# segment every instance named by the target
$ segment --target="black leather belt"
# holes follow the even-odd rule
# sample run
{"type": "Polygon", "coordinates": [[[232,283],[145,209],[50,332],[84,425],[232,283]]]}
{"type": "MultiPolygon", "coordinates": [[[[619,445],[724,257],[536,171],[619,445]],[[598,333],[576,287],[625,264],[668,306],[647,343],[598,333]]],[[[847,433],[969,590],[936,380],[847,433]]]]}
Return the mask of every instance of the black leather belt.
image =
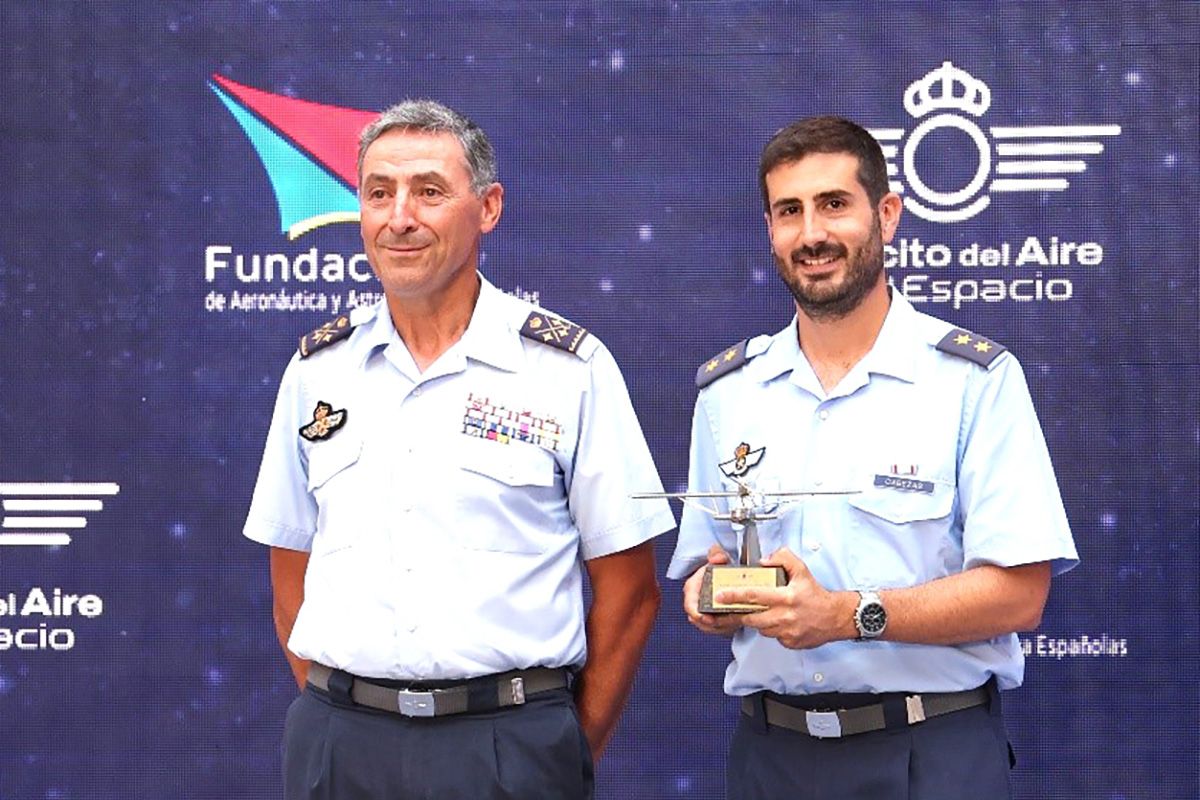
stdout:
{"type": "MultiPolygon", "coordinates": [[[[853,708],[818,711],[796,708],[771,698],[764,693],[742,697],[741,708],[743,715],[755,718],[760,707],[765,713],[765,724],[799,732],[818,738],[839,738],[889,728],[889,717],[896,720],[896,715],[887,713],[884,701],[853,708]]],[[[984,685],[975,689],[959,692],[901,695],[897,700],[903,699],[903,712],[900,716],[900,725],[912,725],[931,718],[987,704],[990,696],[989,685],[984,685]]]]}
{"type": "Polygon", "coordinates": [[[465,680],[460,683],[421,690],[410,688],[392,688],[313,662],[308,671],[308,683],[329,694],[336,704],[341,699],[345,705],[357,705],[399,714],[408,717],[432,717],[492,710],[524,704],[528,696],[569,686],[566,669],[536,668],[465,680]]]}

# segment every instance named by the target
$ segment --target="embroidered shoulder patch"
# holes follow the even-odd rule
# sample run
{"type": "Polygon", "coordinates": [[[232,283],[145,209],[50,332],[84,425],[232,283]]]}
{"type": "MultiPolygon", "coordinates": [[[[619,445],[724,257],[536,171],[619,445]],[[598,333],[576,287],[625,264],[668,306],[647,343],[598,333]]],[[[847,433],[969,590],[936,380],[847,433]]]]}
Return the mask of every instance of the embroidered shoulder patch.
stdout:
{"type": "Polygon", "coordinates": [[[750,340],[746,339],[710,359],[700,366],[696,374],[695,383],[698,388],[703,388],[723,376],[741,367],[749,360],[747,356],[747,346],[750,340]]]}
{"type": "Polygon", "coordinates": [[[964,358],[985,368],[985,369],[1002,353],[1008,348],[982,336],[962,329],[953,329],[940,340],[936,346],[939,351],[964,358]]]}
{"type": "Polygon", "coordinates": [[[564,351],[578,355],[578,349],[589,334],[587,330],[569,321],[542,311],[533,311],[520,329],[521,335],[564,351]]]}
{"type": "Polygon", "coordinates": [[[349,313],[339,316],[300,338],[299,343],[299,351],[302,358],[306,358],[314,353],[348,337],[352,333],[354,325],[351,321],[349,313]]]}
{"type": "Polygon", "coordinates": [[[346,409],[334,411],[331,404],[319,400],[314,411],[313,420],[299,429],[300,434],[304,439],[314,442],[329,438],[333,433],[343,427],[347,419],[348,413],[346,409]]]}

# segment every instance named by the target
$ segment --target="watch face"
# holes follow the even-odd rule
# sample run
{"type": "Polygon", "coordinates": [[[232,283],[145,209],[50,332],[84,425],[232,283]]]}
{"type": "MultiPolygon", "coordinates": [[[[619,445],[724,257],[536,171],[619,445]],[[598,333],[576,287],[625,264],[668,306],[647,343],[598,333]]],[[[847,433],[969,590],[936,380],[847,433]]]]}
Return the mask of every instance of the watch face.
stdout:
{"type": "Polygon", "coordinates": [[[876,601],[864,605],[859,616],[862,635],[867,636],[877,635],[883,632],[886,622],[886,613],[882,605],[876,601]]]}

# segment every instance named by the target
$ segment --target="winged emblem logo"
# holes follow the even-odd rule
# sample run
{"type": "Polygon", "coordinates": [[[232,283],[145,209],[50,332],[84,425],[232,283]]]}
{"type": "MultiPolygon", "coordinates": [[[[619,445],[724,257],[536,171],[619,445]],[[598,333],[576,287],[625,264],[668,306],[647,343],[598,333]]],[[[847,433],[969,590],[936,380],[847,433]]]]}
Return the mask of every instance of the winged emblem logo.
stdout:
{"type": "Polygon", "coordinates": [[[300,435],[308,441],[318,441],[327,439],[336,431],[345,425],[348,413],[345,409],[334,411],[331,404],[319,400],[314,411],[314,417],[312,421],[299,429],[300,435]]]}

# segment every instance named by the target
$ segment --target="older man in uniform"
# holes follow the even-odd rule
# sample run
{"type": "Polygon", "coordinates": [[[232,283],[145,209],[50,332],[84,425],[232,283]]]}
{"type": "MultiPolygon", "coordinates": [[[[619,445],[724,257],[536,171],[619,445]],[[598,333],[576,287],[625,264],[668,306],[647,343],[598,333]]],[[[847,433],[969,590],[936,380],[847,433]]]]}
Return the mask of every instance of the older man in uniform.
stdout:
{"type": "Polygon", "coordinates": [[[361,225],[366,254],[385,291],[385,301],[336,319],[304,337],[283,378],[244,535],[270,546],[276,629],[303,693],[289,708],[284,737],[285,794],[291,800],[303,798],[583,798],[592,794],[592,770],[618,719],[659,604],[651,539],[675,525],[666,505],[632,502],[628,495],[660,484],[618,367],[605,347],[582,328],[497,290],[477,273],[480,238],[496,226],[504,204],[491,146],[480,128],[456,112],[431,101],[410,101],[391,108],[362,132],[359,153],[361,225]],[[593,588],[593,602],[584,612],[581,559],[593,588]]]}
{"type": "Polygon", "coordinates": [[[686,508],[669,577],[685,578],[684,611],[699,630],[734,637],[725,691],[741,698],[741,715],[727,758],[729,798],[861,798],[865,800],[1007,798],[1010,758],[998,691],[1021,684],[1024,660],[1016,632],[1038,626],[1053,574],[1068,570],[1078,560],[1043,437],[1019,362],[995,342],[918,312],[884,279],[883,242],[892,240],[901,214],[901,199],[890,191],[881,148],[864,129],[842,118],[822,117],[799,121],[776,134],[763,151],[759,173],[768,233],[779,274],[795,298],[796,317],[782,332],[741,342],[700,367],[692,435],[689,484],[692,491],[737,489],[736,479],[761,492],[848,490],[855,494],[812,497],[774,509],[778,517],[757,523],[766,564],[786,570],[786,587],[718,591],[716,602],[757,604],[762,610],[745,614],[705,614],[697,606],[705,564],[724,564],[737,543],[731,526],[686,508]],[[760,451],[739,477],[719,468],[739,453],[760,451]]]}

